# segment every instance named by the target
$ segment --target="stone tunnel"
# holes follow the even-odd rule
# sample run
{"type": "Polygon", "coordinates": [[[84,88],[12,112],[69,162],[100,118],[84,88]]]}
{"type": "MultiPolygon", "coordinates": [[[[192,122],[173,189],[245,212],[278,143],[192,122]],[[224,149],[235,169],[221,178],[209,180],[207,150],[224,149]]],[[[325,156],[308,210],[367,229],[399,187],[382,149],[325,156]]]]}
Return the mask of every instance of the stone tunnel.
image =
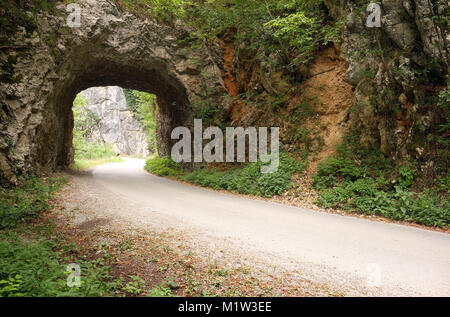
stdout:
{"type": "Polygon", "coordinates": [[[222,97],[226,92],[221,76],[219,55],[209,48],[194,49],[188,44],[189,30],[179,22],[174,26],[169,26],[148,18],[140,18],[107,0],[88,0],[82,2],[80,27],[68,27],[65,3],[58,4],[57,9],[64,14],[37,14],[37,29],[31,34],[24,30],[15,35],[13,45],[1,51],[0,59],[14,59],[14,78],[8,82],[2,82],[0,89],[0,179],[15,183],[17,175],[32,173],[43,173],[69,166],[73,159],[72,133],[73,123],[72,104],[77,93],[92,86],[118,86],[152,93],[157,96],[158,110],[158,152],[163,156],[169,154],[172,142],[169,135],[175,126],[190,126],[192,119],[190,115],[191,104],[200,100],[207,100],[223,110],[222,97]]]}

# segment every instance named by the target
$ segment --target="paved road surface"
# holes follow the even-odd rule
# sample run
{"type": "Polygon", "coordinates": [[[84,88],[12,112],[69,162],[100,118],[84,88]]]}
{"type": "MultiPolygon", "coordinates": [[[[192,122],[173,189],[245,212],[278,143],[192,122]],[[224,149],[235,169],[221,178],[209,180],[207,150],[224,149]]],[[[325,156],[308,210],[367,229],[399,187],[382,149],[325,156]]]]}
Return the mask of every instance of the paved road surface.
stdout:
{"type": "Polygon", "coordinates": [[[170,217],[181,224],[191,224],[208,232],[210,236],[220,239],[233,241],[249,252],[271,254],[275,257],[267,261],[294,261],[312,269],[311,273],[329,280],[338,279],[344,284],[351,281],[371,286],[377,286],[385,290],[384,294],[405,295],[437,295],[450,296],[450,235],[406,226],[319,212],[225,194],[190,186],[148,174],[143,170],[144,160],[128,159],[123,163],[103,165],[93,169],[90,180],[106,190],[147,207],[149,211],[148,217],[152,217],[153,212],[170,217]]]}

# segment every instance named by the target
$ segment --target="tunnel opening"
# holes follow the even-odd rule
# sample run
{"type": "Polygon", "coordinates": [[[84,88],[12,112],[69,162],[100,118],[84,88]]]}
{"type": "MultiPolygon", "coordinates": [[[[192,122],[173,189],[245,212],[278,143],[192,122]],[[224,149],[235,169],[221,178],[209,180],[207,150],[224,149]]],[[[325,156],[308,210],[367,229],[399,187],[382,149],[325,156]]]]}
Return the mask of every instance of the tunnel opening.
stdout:
{"type": "MultiPolygon", "coordinates": [[[[170,75],[164,64],[155,62],[146,67],[140,62],[123,60],[119,62],[105,60],[101,62],[97,61],[85,65],[79,65],[77,70],[71,70],[72,76],[67,76],[67,80],[56,84],[56,88],[47,103],[47,113],[44,119],[49,123],[41,125],[38,130],[36,146],[39,146],[37,163],[42,166],[51,166],[64,169],[69,167],[74,161],[75,154],[73,145],[74,133],[74,126],[73,103],[79,93],[93,87],[118,87],[127,91],[136,91],[154,95],[154,101],[157,106],[155,113],[156,132],[155,149],[161,156],[169,155],[173,141],[170,136],[174,127],[185,125],[189,117],[189,103],[185,87],[176,77],[170,75]],[[45,141],[49,138],[56,141],[51,143],[45,141]],[[53,160],[53,164],[48,163],[53,160]]],[[[68,65],[69,70],[74,65],[68,65]]]]}

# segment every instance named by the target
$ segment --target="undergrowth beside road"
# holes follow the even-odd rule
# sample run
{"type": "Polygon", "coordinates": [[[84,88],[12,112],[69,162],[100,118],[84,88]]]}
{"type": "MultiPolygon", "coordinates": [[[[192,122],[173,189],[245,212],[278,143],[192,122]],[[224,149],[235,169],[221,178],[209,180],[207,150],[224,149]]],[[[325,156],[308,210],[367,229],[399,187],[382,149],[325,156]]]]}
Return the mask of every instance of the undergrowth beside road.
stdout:
{"type": "Polygon", "coordinates": [[[154,156],[146,160],[145,169],[151,173],[160,176],[177,177],[181,176],[184,172],[179,165],[173,161],[170,157],[161,158],[157,156],[154,156]]]}
{"type": "Polygon", "coordinates": [[[408,163],[398,169],[393,162],[386,158],[379,152],[360,150],[355,137],[348,136],[341,146],[337,147],[337,154],[328,158],[319,164],[316,174],[312,176],[314,188],[318,191],[319,197],[316,202],[320,206],[327,208],[337,208],[353,212],[357,212],[368,215],[376,215],[399,221],[407,221],[434,227],[450,227],[450,201],[448,197],[449,186],[448,181],[448,175],[441,175],[437,178],[435,188],[423,188],[414,190],[414,185],[421,181],[418,167],[412,163],[408,163]]]}
{"type": "Polygon", "coordinates": [[[59,190],[65,181],[63,178],[55,178],[43,180],[36,177],[30,177],[22,182],[20,186],[11,188],[3,187],[0,188],[0,230],[3,230],[16,227],[20,223],[26,221],[42,212],[46,211],[50,208],[49,201],[54,193],[59,190]]]}
{"type": "Polygon", "coordinates": [[[80,131],[74,129],[74,136],[73,140],[75,152],[74,163],[71,167],[76,170],[82,170],[91,167],[107,163],[118,162],[124,161],[119,157],[117,155],[110,144],[104,143],[99,143],[92,141],[87,140],[80,131]]]}
{"type": "Polygon", "coordinates": [[[307,166],[306,162],[302,162],[281,151],[280,156],[280,163],[277,172],[264,174],[260,170],[261,166],[265,164],[260,161],[248,164],[244,167],[236,167],[221,171],[216,168],[210,169],[197,169],[189,173],[185,173],[180,166],[171,160],[171,158],[164,158],[154,157],[147,160],[145,168],[148,171],[159,176],[168,176],[173,177],[205,187],[209,187],[215,189],[223,189],[242,194],[255,195],[265,197],[271,197],[282,194],[292,186],[292,176],[305,170],[307,166]]]}
{"type": "Polygon", "coordinates": [[[102,296],[112,294],[120,284],[112,279],[110,275],[110,267],[101,260],[88,260],[76,246],[55,230],[55,223],[42,217],[51,207],[51,201],[54,193],[58,191],[66,181],[59,177],[43,179],[32,177],[19,186],[10,188],[1,188],[0,195],[0,297],[35,296],[102,296]],[[71,288],[67,286],[67,277],[70,272],[66,272],[66,265],[73,262],[79,264],[82,268],[82,278],[81,287],[75,287],[71,288]]]}

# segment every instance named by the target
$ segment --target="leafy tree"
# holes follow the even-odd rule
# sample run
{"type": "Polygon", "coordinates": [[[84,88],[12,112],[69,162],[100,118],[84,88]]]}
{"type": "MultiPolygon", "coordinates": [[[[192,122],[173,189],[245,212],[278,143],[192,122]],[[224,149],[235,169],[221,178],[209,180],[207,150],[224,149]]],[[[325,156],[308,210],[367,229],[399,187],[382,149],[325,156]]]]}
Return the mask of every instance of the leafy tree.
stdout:
{"type": "Polygon", "coordinates": [[[74,101],[72,110],[74,115],[74,129],[79,132],[80,132],[83,137],[89,138],[91,135],[93,130],[98,124],[100,120],[98,116],[90,110],[86,108],[88,101],[82,93],[79,93],[76,97],[74,101]]]}
{"type": "Polygon", "coordinates": [[[157,147],[156,138],[157,128],[156,115],[157,109],[156,96],[152,94],[135,90],[124,89],[125,97],[126,95],[127,106],[133,113],[135,118],[139,121],[147,137],[147,141],[151,152],[156,153],[157,147]]]}

